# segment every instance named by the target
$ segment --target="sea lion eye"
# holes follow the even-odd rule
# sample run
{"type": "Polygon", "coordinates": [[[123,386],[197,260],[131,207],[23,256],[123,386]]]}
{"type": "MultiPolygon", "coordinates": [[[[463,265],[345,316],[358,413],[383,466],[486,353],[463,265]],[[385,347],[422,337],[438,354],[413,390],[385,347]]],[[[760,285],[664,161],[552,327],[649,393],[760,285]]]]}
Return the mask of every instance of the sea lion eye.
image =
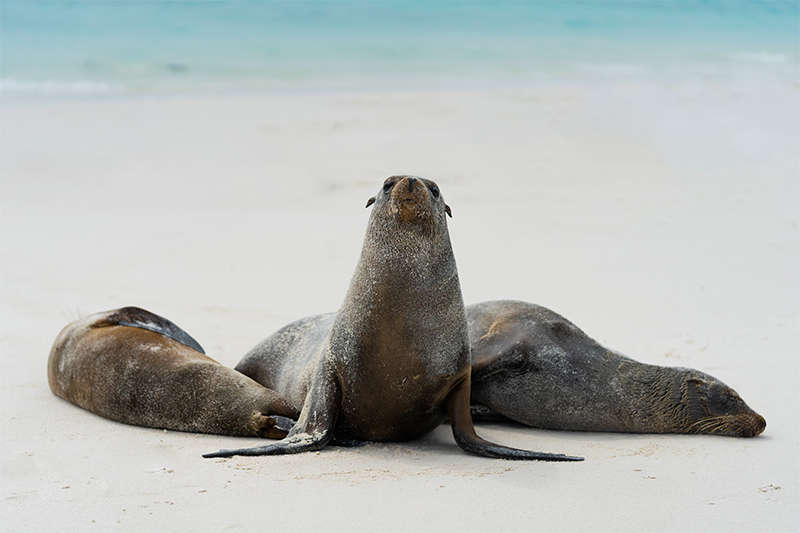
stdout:
{"type": "Polygon", "coordinates": [[[429,189],[431,193],[435,199],[438,198],[440,193],[438,187],[434,185],[430,185],[429,188],[429,189]]]}
{"type": "Polygon", "coordinates": [[[383,188],[384,193],[388,193],[394,185],[396,183],[392,182],[388,182],[388,181],[384,183],[383,188]]]}

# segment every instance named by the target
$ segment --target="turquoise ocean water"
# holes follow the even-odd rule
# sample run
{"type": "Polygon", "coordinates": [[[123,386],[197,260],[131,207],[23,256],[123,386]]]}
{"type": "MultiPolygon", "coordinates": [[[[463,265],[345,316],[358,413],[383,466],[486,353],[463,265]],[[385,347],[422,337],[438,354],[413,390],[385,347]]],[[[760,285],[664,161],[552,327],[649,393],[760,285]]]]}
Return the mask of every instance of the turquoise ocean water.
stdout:
{"type": "Polygon", "coordinates": [[[382,1],[102,1],[0,1],[0,90],[4,97],[151,94],[197,94],[297,90],[425,89],[523,85],[544,80],[594,77],[727,76],[738,73],[779,75],[797,79],[800,58],[800,3],[796,0],[702,0],[382,1]]]}

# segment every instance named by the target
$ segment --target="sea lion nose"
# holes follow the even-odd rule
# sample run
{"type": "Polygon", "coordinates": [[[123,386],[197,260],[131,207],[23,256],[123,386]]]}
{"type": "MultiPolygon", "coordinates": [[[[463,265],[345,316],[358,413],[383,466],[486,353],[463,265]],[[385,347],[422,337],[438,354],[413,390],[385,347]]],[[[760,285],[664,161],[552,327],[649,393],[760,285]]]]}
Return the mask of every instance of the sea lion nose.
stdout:
{"type": "Polygon", "coordinates": [[[407,179],[408,185],[407,183],[408,190],[409,192],[413,191],[416,182],[418,181],[417,178],[412,177],[408,177],[407,179]]]}
{"type": "Polygon", "coordinates": [[[756,436],[760,434],[765,430],[766,426],[766,421],[761,415],[755,414],[754,419],[754,430],[753,435],[756,436]]]}

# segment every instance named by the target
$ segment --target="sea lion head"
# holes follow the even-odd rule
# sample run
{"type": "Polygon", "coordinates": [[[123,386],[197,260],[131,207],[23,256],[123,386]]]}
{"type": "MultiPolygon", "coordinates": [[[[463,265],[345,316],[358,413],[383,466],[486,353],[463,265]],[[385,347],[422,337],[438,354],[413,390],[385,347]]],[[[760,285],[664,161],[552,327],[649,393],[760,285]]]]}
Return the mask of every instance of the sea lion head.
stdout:
{"type": "Polygon", "coordinates": [[[753,437],[762,433],[767,425],[765,419],[748,406],[735,390],[713,377],[696,371],[686,371],[681,375],[683,403],[687,406],[688,421],[686,420],[688,433],[713,434],[740,437],[753,437]]]}
{"type": "Polygon", "coordinates": [[[435,228],[446,228],[445,215],[452,217],[451,209],[445,203],[443,197],[437,184],[430,180],[414,176],[404,175],[396,175],[387,178],[378,194],[368,200],[366,208],[374,204],[372,218],[386,222],[392,221],[404,228],[422,230],[426,233],[435,233],[435,228]]]}

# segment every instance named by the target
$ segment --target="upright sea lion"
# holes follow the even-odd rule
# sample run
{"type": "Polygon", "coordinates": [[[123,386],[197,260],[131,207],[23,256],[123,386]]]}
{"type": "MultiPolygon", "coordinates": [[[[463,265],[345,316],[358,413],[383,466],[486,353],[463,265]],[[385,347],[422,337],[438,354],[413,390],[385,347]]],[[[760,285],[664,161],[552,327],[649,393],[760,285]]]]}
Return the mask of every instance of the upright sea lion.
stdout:
{"type": "Polygon", "coordinates": [[[512,449],[488,442],[475,435],[470,412],[470,350],[464,306],[446,221],[449,210],[435,182],[410,176],[391,176],[367,206],[373,205],[360,258],[344,301],[337,314],[306,318],[287,326],[255,347],[235,368],[283,396],[302,413],[286,439],[260,447],[211,453],[205,457],[224,457],[234,455],[273,455],[318,450],[332,439],[368,441],[400,441],[418,438],[449,418],[455,440],[462,449],[473,454],[496,458],[567,461],[581,458],[512,449]]]}
{"type": "Polygon", "coordinates": [[[543,307],[519,301],[495,301],[473,305],[466,308],[472,351],[472,403],[483,405],[508,418],[533,427],[562,430],[656,433],[698,433],[750,437],[760,434],[766,427],[765,419],[750,409],[734,390],[710,375],[689,368],[672,368],[643,364],[603,347],[561,316],[543,307]]]}
{"type": "Polygon", "coordinates": [[[288,433],[271,414],[294,419],[299,413],[281,397],[250,379],[206,356],[198,343],[175,324],[157,315],[134,306],[92,315],[67,325],[58,336],[52,348],[48,363],[48,377],[51,390],[57,395],[98,415],[127,424],[184,431],[240,436],[282,438],[288,433]]]}

